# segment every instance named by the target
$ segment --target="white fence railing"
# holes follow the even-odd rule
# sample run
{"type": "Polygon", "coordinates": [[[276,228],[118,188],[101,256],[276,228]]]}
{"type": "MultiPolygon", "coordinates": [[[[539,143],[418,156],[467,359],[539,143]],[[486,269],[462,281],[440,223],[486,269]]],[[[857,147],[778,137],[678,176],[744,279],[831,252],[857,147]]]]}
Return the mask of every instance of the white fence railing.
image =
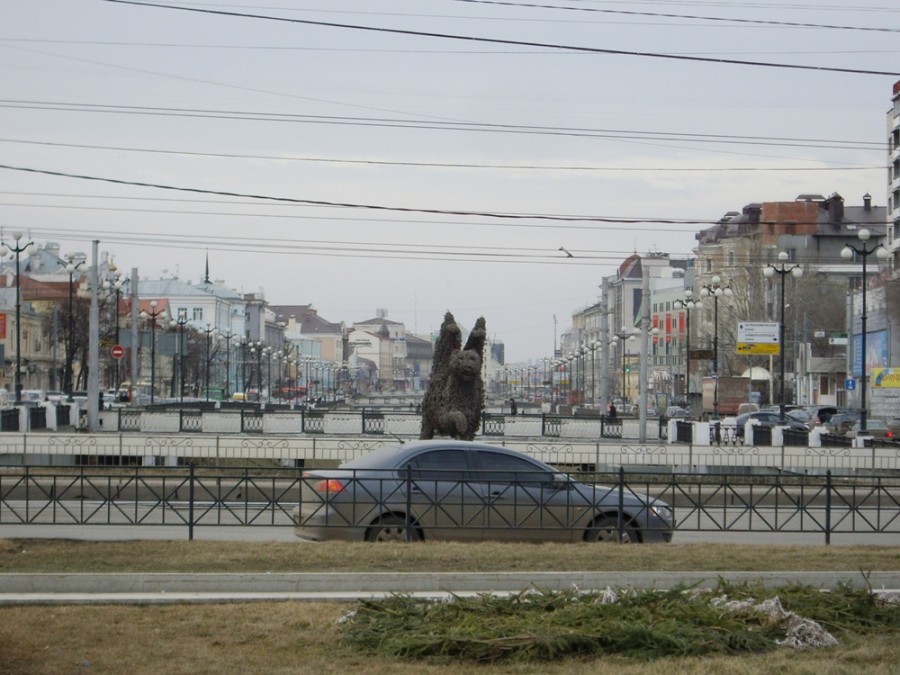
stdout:
{"type": "MultiPolygon", "coordinates": [[[[5,432],[0,435],[0,465],[89,463],[166,465],[196,461],[208,463],[232,461],[271,462],[292,466],[302,462],[308,464],[324,461],[347,461],[384,445],[399,442],[390,437],[312,435],[177,433],[28,433],[5,432]]],[[[802,472],[835,471],[846,472],[889,471],[900,469],[900,447],[837,448],[776,446],[666,444],[662,442],[640,443],[628,441],[548,439],[489,438],[486,442],[516,449],[552,465],[581,466],[604,470],[621,466],[676,471],[692,471],[723,467],[802,472]]]]}

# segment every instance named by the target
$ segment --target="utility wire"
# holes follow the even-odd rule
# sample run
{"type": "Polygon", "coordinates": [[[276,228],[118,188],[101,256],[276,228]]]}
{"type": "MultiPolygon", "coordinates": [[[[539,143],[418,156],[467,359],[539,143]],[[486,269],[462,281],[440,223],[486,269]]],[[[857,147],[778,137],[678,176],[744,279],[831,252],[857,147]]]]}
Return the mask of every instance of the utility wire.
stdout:
{"type": "MultiPolygon", "coordinates": [[[[529,219],[565,222],[643,222],[639,220],[621,219],[612,219],[590,216],[571,216],[535,214],[502,213],[498,212],[419,208],[295,198],[189,187],[80,174],[4,164],[0,164],[0,169],[59,177],[138,187],[144,187],[190,193],[233,197],[303,205],[409,213],[436,214],[454,216],[470,216],[514,220],[525,220],[529,219]]],[[[683,223],[688,221],[673,219],[653,221],[659,223],[683,223]]]]}
{"type": "Polygon", "coordinates": [[[331,28],[439,39],[464,41],[512,46],[560,49],[588,53],[623,56],[631,56],[682,61],[800,70],[865,75],[900,76],[900,71],[881,71],[795,64],[790,64],[648,52],[571,46],[569,45],[495,38],[487,38],[454,34],[360,25],[289,18],[239,12],[234,12],[139,1],[135,0],[101,0],[109,3],[230,17],[261,20],[331,28]]]}
{"type": "Polygon", "coordinates": [[[826,29],[853,31],[864,31],[898,33],[900,29],[883,27],[864,27],[833,24],[820,24],[808,22],[790,22],[782,21],[734,18],[641,11],[604,9],[591,7],[577,7],[521,2],[512,2],[497,0],[450,0],[454,2],[482,5],[494,5],[508,7],[546,9],[586,13],[662,18],[670,18],[716,22],[773,26],[826,29]]]}
{"type": "Polygon", "coordinates": [[[182,156],[233,159],[241,159],[357,165],[434,168],[552,171],[595,172],[660,172],[683,173],[708,172],[755,172],[760,171],[785,172],[883,170],[883,165],[859,166],[771,167],[634,167],[583,165],[497,164],[448,162],[422,162],[297,156],[285,155],[264,155],[206,152],[171,149],[160,149],[129,146],[114,146],[0,138],[0,143],[6,143],[52,147],[100,150],[182,156]]]}

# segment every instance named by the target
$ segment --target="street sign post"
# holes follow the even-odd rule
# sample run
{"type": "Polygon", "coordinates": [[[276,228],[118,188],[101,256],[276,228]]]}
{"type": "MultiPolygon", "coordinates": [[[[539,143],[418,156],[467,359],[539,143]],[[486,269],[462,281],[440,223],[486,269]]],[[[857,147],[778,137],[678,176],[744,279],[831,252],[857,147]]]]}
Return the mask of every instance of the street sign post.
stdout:
{"type": "Polygon", "coordinates": [[[780,353],[779,323],[757,322],[739,322],[736,349],[737,353],[743,355],[776,355],[780,353]]]}

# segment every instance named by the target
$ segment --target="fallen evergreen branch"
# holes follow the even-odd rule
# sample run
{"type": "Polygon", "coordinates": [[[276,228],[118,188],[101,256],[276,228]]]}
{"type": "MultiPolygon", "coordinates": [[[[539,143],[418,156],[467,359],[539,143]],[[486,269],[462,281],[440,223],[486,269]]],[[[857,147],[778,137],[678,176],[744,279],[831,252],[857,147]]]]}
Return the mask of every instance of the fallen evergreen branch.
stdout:
{"type": "Polygon", "coordinates": [[[393,657],[426,658],[480,662],[508,661],[537,662],[564,658],[615,654],[644,660],[672,656],[734,655],[770,651],[784,646],[807,649],[837,645],[833,631],[871,632],[900,629],[900,606],[879,600],[871,592],[843,586],[828,593],[806,585],[780,588],[777,597],[760,587],[720,583],[716,590],[704,591],[682,587],[666,591],[624,589],[589,592],[531,590],[508,596],[453,597],[450,601],[428,601],[400,595],[381,600],[363,601],[341,620],[343,641],[360,650],[393,657]]]}

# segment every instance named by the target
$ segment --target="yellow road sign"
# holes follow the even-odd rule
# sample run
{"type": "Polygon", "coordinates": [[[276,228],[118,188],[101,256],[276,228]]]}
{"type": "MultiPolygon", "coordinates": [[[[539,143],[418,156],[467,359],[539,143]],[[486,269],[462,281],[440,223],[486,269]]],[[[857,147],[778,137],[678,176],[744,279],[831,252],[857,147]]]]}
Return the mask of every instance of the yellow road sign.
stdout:
{"type": "Polygon", "coordinates": [[[758,343],[738,342],[737,345],[736,350],[739,355],[779,355],[779,344],[765,343],[758,343]]]}

